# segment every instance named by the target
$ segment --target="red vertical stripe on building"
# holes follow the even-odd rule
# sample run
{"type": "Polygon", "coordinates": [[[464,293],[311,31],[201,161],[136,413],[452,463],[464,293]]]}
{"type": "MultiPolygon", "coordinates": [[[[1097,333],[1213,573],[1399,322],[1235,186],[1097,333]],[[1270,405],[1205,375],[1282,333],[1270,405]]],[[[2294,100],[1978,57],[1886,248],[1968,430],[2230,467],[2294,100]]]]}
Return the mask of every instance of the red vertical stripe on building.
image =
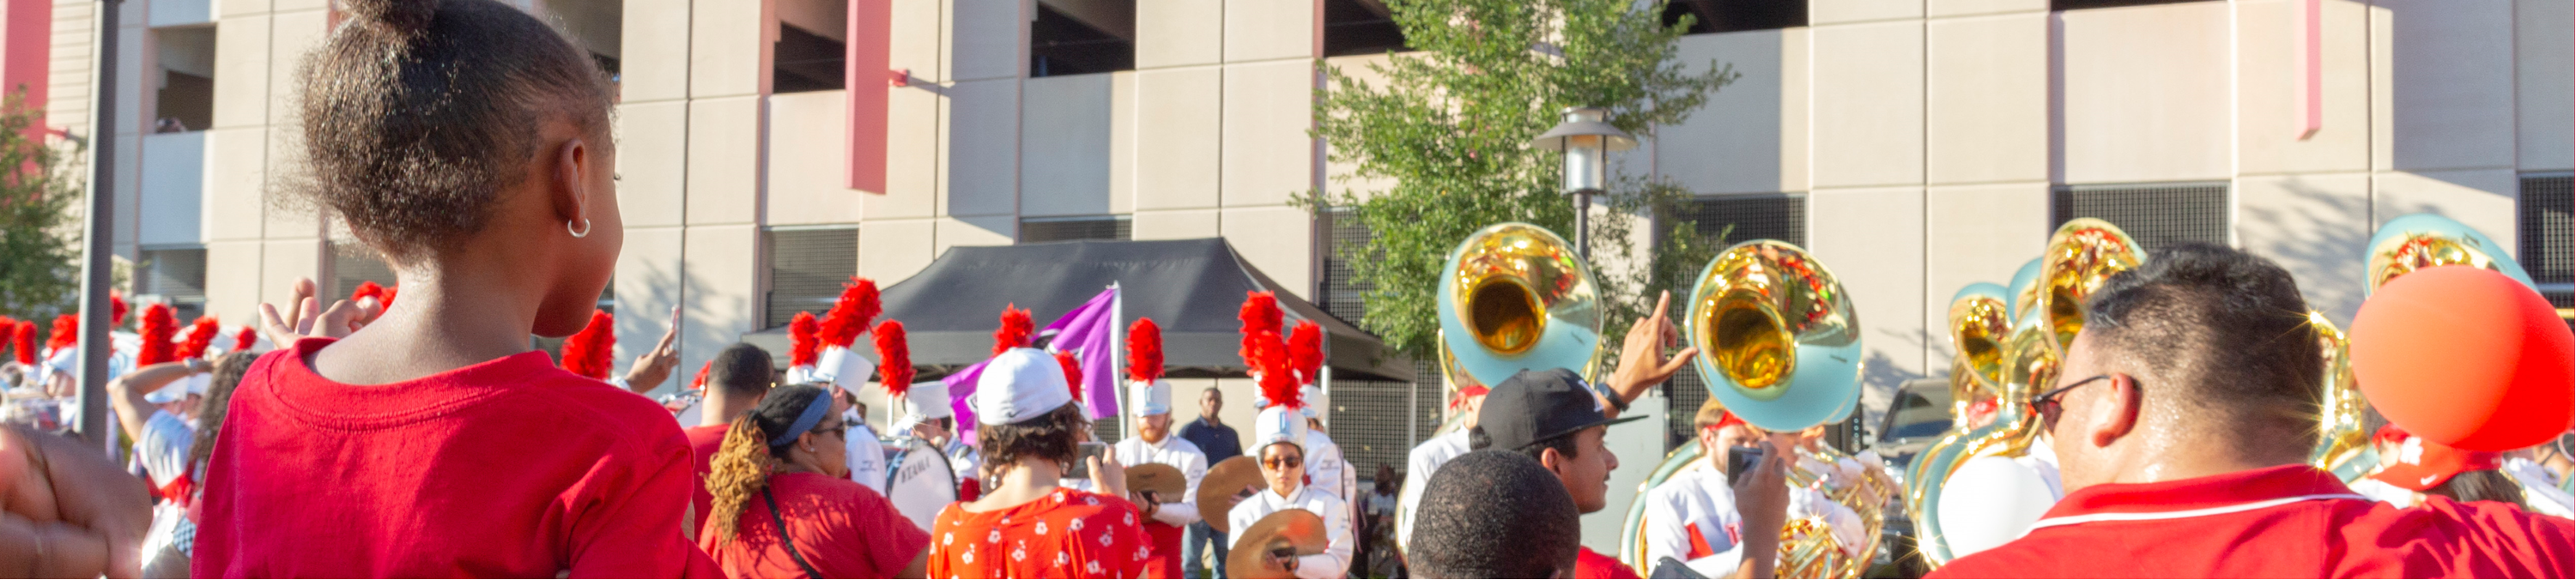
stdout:
{"type": "Polygon", "coordinates": [[[852,189],[886,195],[887,126],[890,59],[889,40],[892,0],[850,0],[845,59],[846,96],[848,109],[849,167],[848,186],[852,189]]]}
{"type": "Polygon", "coordinates": [[[47,101],[50,61],[52,0],[7,0],[0,7],[0,90],[11,92],[25,90],[25,106],[36,113],[40,119],[28,127],[28,139],[40,139],[46,130],[42,117],[47,101]]]}

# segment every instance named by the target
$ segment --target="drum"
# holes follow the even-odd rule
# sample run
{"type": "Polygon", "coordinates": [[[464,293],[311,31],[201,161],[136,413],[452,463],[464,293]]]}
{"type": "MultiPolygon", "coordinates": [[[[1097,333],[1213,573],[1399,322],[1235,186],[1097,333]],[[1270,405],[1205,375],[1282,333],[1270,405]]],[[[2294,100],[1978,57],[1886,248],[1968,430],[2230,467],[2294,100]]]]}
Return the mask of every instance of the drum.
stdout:
{"type": "Polygon", "coordinates": [[[936,517],[947,505],[958,501],[958,478],[953,472],[946,456],[928,442],[920,439],[906,439],[901,444],[902,451],[890,459],[885,494],[896,510],[923,530],[930,530],[936,517]]]}

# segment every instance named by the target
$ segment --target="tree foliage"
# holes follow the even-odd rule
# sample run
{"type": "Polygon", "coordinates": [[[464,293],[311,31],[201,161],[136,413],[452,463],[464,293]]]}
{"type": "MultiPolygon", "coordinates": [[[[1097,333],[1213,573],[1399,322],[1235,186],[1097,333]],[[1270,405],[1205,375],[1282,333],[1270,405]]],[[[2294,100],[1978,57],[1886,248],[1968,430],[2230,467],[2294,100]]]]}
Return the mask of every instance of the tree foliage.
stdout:
{"type": "Polygon", "coordinates": [[[73,216],[72,207],[82,196],[77,179],[63,172],[76,170],[63,161],[66,153],[41,142],[41,113],[26,106],[23,91],[12,91],[0,105],[0,314],[27,320],[48,320],[55,314],[73,311],[79,272],[74,232],[65,227],[73,216]]]}
{"type": "MultiPolygon", "coordinates": [[[[1737,74],[1713,61],[1695,71],[1677,58],[1677,41],[1691,22],[1661,23],[1664,3],[1627,0],[1387,0],[1411,51],[1368,66],[1382,81],[1370,82],[1325,63],[1326,87],[1318,91],[1316,135],[1332,146],[1331,160],[1356,167],[1351,174],[1333,177],[1344,184],[1355,178],[1392,183],[1385,191],[1316,193],[1299,198],[1309,208],[1341,210],[1335,219],[1355,219],[1372,231],[1373,241],[1363,248],[1338,248],[1365,294],[1361,325],[1416,361],[1437,354],[1437,272],[1456,245],[1479,228],[1505,221],[1529,222],[1571,237],[1574,218],[1573,200],[1560,192],[1560,156],[1529,147],[1530,140],[1556,125],[1567,107],[1606,108],[1611,123],[1642,138],[1658,127],[1680,123],[1737,74]]],[[[1686,196],[1678,186],[1656,177],[1630,175],[1614,166],[1609,195],[1594,198],[1609,210],[1591,220],[1591,253],[1610,324],[1604,346],[1613,350],[1625,327],[1652,306],[1655,291],[1680,286],[1712,252],[1684,223],[1648,254],[1630,242],[1643,217],[1686,196]]]]}

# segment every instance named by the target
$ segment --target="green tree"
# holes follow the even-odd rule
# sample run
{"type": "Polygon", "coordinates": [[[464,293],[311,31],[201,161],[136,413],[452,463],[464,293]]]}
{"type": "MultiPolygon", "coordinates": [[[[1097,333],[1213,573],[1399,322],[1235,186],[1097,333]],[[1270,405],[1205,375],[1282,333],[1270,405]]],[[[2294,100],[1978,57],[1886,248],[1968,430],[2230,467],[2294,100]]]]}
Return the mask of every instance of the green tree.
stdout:
{"type": "MultiPolygon", "coordinates": [[[[1339,248],[1365,292],[1362,326],[1417,361],[1437,354],[1436,276],[1452,249],[1474,231],[1497,222],[1525,221],[1571,236],[1574,214],[1571,198],[1560,192],[1560,156],[1528,147],[1529,141],[1557,124],[1565,107],[1606,108],[1611,123],[1634,135],[1649,135],[1654,127],[1678,124],[1738,74],[1714,61],[1694,72],[1677,58],[1677,41],[1691,22],[1662,23],[1663,1],[1605,0],[1387,0],[1411,51],[1368,66],[1383,82],[1367,82],[1326,63],[1327,86],[1318,92],[1315,135],[1332,145],[1332,161],[1354,165],[1353,175],[1333,177],[1344,184],[1354,177],[1392,182],[1387,191],[1315,193],[1299,198],[1310,209],[1334,208],[1371,229],[1375,240],[1365,248],[1339,248]]],[[[1686,198],[1686,192],[1666,179],[1622,174],[1615,167],[1609,194],[1594,199],[1610,211],[1591,220],[1592,265],[1602,287],[1610,329],[1602,345],[1614,351],[1627,325],[1651,308],[1655,292],[1682,287],[1713,252],[1690,224],[1679,224],[1649,256],[1629,241],[1641,218],[1686,198]]]]}
{"type": "Polygon", "coordinates": [[[23,90],[11,92],[0,104],[0,315],[35,321],[42,325],[55,314],[73,311],[79,271],[74,243],[78,232],[65,227],[73,218],[72,205],[82,198],[78,180],[64,172],[77,171],[64,162],[65,152],[41,142],[41,112],[26,106],[23,90]]]}

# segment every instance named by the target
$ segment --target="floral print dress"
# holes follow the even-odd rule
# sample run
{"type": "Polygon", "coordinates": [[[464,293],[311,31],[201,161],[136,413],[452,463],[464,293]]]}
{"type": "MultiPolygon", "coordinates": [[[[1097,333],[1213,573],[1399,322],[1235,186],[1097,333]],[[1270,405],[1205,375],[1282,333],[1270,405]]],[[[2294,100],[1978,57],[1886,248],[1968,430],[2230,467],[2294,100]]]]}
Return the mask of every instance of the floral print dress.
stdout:
{"type": "Polygon", "coordinates": [[[1143,530],[1141,512],[1125,499],[1070,489],[1059,489],[1041,499],[1005,509],[979,513],[965,511],[964,502],[952,503],[936,517],[931,535],[931,549],[926,572],[932,578],[1143,578],[1149,553],[1149,541],[1143,530]]]}

